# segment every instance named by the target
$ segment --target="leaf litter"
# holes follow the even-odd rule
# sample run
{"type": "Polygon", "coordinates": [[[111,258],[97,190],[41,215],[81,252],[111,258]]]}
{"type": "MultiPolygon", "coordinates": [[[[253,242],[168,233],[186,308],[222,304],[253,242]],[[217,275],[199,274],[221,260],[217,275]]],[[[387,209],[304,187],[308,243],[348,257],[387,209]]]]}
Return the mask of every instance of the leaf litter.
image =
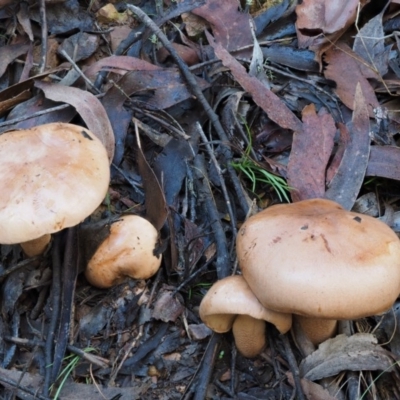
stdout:
{"type": "Polygon", "coordinates": [[[307,0],[297,5],[285,0],[272,5],[240,4],[234,0],[183,1],[162,4],[145,2],[140,7],[156,24],[148,24],[122,3],[67,1],[45,1],[28,7],[23,3],[0,1],[0,44],[3,57],[0,62],[0,132],[5,132],[52,122],[71,122],[92,130],[104,143],[110,159],[112,175],[109,192],[99,209],[80,228],[78,246],[83,260],[62,232],[46,255],[26,261],[18,246],[1,245],[0,387],[5,396],[47,399],[57,393],[58,399],[105,398],[135,399],[274,398],[351,399],[351,393],[382,399],[400,398],[398,304],[383,315],[350,323],[354,334],[341,334],[325,342],[305,358],[291,341],[301,376],[295,374],[282,338],[272,327],[268,326],[269,345],[259,357],[249,360],[234,352],[230,335],[215,336],[201,323],[197,306],[214,280],[236,271],[235,234],[252,209],[258,210],[283,200],[288,192],[291,201],[324,197],[340,202],[346,209],[372,210],[398,231],[400,165],[398,101],[396,97],[400,83],[398,25],[399,1],[375,2],[307,0]],[[163,269],[152,279],[136,282],[131,279],[108,291],[90,287],[82,274],[85,256],[103,241],[113,220],[126,213],[144,215],[160,232],[155,252],[163,256],[163,269]],[[71,270],[57,283],[54,279],[57,258],[76,263],[78,276],[71,270]],[[57,307],[60,311],[55,330],[56,344],[47,341],[50,323],[57,307]],[[162,45],[157,26],[165,32],[171,48],[162,45]],[[57,379],[58,364],[65,378],[57,379]],[[342,384],[326,383],[330,376],[342,384]],[[176,63],[175,51],[183,62],[176,63]]]}

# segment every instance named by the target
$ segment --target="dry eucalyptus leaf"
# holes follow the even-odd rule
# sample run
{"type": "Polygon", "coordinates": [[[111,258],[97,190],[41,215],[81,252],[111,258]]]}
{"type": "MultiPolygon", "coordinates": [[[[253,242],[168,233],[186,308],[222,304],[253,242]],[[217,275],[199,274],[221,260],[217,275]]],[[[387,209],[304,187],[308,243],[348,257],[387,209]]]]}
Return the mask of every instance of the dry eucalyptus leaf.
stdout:
{"type": "Polygon", "coordinates": [[[383,177],[396,180],[400,180],[400,148],[393,146],[371,146],[371,151],[367,169],[366,176],[376,176],[383,177]]]}
{"type": "Polygon", "coordinates": [[[379,206],[377,197],[375,193],[373,192],[368,192],[357,199],[352,209],[352,211],[367,215],[374,217],[377,217],[379,214],[379,206]]]}
{"type": "Polygon", "coordinates": [[[162,290],[157,299],[155,303],[154,308],[152,313],[152,317],[158,320],[162,320],[164,322],[175,322],[177,318],[181,315],[184,310],[184,306],[181,304],[176,295],[173,295],[173,292],[168,290],[162,290]]]}
{"type": "Polygon", "coordinates": [[[206,324],[200,323],[202,324],[189,324],[188,326],[188,330],[190,335],[193,340],[202,340],[212,335],[212,330],[205,325],[206,324]]]}
{"type": "Polygon", "coordinates": [[[360,30],[356,36],[353,47],[353,51],[362,57],[366,62],[370,64],[378,71],[381,76],[384,76],[388,71],[388,63],[390,47],[385,48],[384,37],[384,33],[382,21],[383,15],[387,7],[386,5],[379,14],[367,22],[360,30]]]}
{"type": "Polygon", "coordinates": [[[390,353],[377,344],[377,340],[372,334],[358,333],[352,336],[339,335],[322,343],[316,351],[302,361],[299,368],[301,376],[309,380],[313,381],[336,375],[345,370],[357,371],[364,370],[388,370],[395,365],[395,360],[391,357],[390,353]]]}
{"type": "Polygon", "coordinates": [[[141,147],[139,135],[137,135],[138,144],[137,153],[137,161],[140,174],[142,178],[145,195],[146,217],[154,226],[158,231],[163,227],[168,215],[168,210],[164,194],[159,181],[153,170],[147,161],[141,147]]]}
{"type": "Polygon", "coordinates": [[[336,174],[331,181],[329,188],[325,193],[325,197],[335,201],[342,205],[346,210],[351,210],[359,193],[367,169],[370,151],[370,136],[369,138],[370,125],[367,104],[360,84],[357,84],[354,100],[354,110],[353,114],[350,140],[345,150],[336,174]]]}
{"type": "Polygon", "coordinates": [[[336,133],[336,129],[334,121],[332,117],[327,111],[322,108],[317,115],[314,104],[310,104],[304,108],[302,113],[303,121],[303,130],[294,134],[292,148],[287,169],[288,185],[294,189],[291,194],[293,202],[306,199],[323,197],[325,193],[325,178],[326,168],[330,158],[334,144],[334,137],[336,133]]]}
{"type": "MultiPolygon", "coordinates": [[[[318,384],[310,381],[306,379],[301,379],[301,386],[305,396],[309,400],[335,400],[335,398],[330,395],[328,391],[318,384]]],[[[294,381],[292,373],[288,372],[287,371],[286,375],[290,384],[294,387],[294,381]]]]}
{"type": "Polygon", "coordinates": [[[356,16],[357,8],[359,4],[359,0],[338,0],[334,1],[328,0],[303,0],[302,4],[298,5],[296,8],[297,20],[296,25],[298,30],[309,32],[319,31],[326,34],[333,33],[338,31],[354,21],[356,16]]]}
{"type": "Polygon", "coordinates": [[[115,147],[115,140],[113,131],[108,117],[106,111],[101,103],[94,95],[87,91],[72,87],[69,87],[58,84],[49,83],[41,81],[36,81],[34,85],[44,92],[46,98],[58,102],[64,102],[73,106],[81,116],[90,131],[91,131],[101,140],[107,151],[110,162],[112,161],[115,147]]]}
{"type": "Polygon", "coordinates": [[[249,75],[243,66],[218,42],[216,42],[212,36],[206,32],[207,39],[215,51],[216,57],[220,59],[225,67],[229,68],[232,74],[239,85],[253,97],[254,102],[262,108],[267,114],[269,118],[283,128],[295,131],[302,131],[302,123],[297,117],[281,99],[277,95],[260,83],[258,79],[249,75]]]}
{"type": "Polygon", "coordinates": [[[8,66],[18,57],[27,53],[29,49],[29,45],[27,44],[17,44],[15,45],[4,46],[1,48],[0,71],[0,76],[2,76],[5,72],[8,66]]]}
{"type": "Polygon", "coordinates": [[[360,83],[365,100],[367,103],[370,117],[374,118],[374,108],[379,107],[379,103],[373,88],[368,80],[370,78],[377,78],[372,69],[365,68],[366,62],[349,48],[345,43],[337,43],[335,46],[326,52],[324,60],[327,64],[324,72],[325,78],[333,80],[337,85],[335,91],[339,98],[350,110],[354,110],[356,86],[360,83]]]}
{"type": "Polygon", "coordinates": [[[239,10],[237,0],[226,0],[222,1],[214,0],[208,0],[204,5],[193,10],[192,13],[203,18],[211,25],[213,34],[217,42],[221,44],[225,48],[229,50],[235,50],[249,45],[253,43],[250,27],[250,15],[239,10]]]}

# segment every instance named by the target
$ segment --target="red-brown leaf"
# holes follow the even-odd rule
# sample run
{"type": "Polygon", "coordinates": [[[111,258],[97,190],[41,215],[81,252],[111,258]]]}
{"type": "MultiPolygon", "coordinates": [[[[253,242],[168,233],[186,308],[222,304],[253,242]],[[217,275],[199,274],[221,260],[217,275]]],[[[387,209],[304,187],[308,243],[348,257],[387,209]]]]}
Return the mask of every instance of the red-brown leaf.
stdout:
{"type": "Polygon", "coordinates": [[[86,124],[89,130],[93,132],[102,142],[106,148],[110,162],[112,161],[114,152],[115,142],[113,131],[105,109],[98,99],[91,93],[80,89],[41,81],[36,81],[35,86],[42,90],[47,98],[54,101],[67,103],[72,105],[80,115],[86,124]]]}
{"type": "Polygon", "coordinates": [[[254,102],[266,112],[269,118],[283,128],[290,129],[294,131],[300,131],[302,128],[302,123],[278,96],[268,89],[255,77],[250,76],[242,65],[233,57],[229,53],[220,43],[216,43],[210,34],[206,33],[209,43],[214,49],[216,55],[222,62],[225,67],[229,68],[235,79],[248,93],[252,95],[254,102]]]}
{"type": "Polygon", "coordinates": [[[333,148],[336,129],[332,116],[325,111],[320,111],[317,115],[314,104],[305,107],[303,111],[303,130],[294,134],[292,148],[287,169],[288,185],[293,188],[291,195],[293,201],[298,201],[306,199],[323,197],[325,192],[325,171],[333,148]]]}

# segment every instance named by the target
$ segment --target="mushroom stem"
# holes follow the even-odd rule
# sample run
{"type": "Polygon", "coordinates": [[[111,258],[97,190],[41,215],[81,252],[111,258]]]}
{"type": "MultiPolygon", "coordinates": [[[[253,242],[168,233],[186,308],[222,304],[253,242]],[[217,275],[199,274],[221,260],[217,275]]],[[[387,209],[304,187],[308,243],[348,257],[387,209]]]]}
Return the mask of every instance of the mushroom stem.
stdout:
{"type": "Polygon", "coordinates": [[[236,346],[239,352],[244,356],[250,358],[257,356],[262,351],[266,344],[266,333],[265,335],[266,323],[264,320],[257,319],[247,315],[237,315],[232,326],[232,330],[236,346]]]}
{"type": "Polygon", "coordinates": [[[51,239],[51,235],[50,234],[46,234],[36,239],[21,243],[20,244],[24,252],[28,257],[32,257],[37,256],[43,253],[45,250],[51,239]]]}
{"type": "Polygon", "coordinates": [[[328,339],[334,336],[337,330],[337,320],[327,319],[313,318],[296,315],[293,315],[293,318],[295,318],[303,331],[312,343],[316,346],[328,339]]]}

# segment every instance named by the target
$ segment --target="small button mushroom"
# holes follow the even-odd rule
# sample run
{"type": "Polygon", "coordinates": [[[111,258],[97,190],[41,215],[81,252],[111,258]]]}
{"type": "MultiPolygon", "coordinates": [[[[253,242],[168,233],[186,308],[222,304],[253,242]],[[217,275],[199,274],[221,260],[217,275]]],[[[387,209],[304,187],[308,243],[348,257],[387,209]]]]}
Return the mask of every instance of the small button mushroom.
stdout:
{"type": "Polygon", "coordinates": [[[242,276],[236,276],[228,277],[216,282],[209,290],[201,302],[199,312],[201,319],[209,328],[218,333],[224,333],[232,329],[236,346],[240,353],[247,357],[254,357],[259,354],[266,345],[265,330],[266,325],[265,321],[272,322],[282,334],[290,330],[292,320],[290,314],[279,313],[269,310],[262,306],[255,296],[242,276]]]}
{"type": "Polygon", "coordinates": [[[158,239],[158,233],[154,226],[148,221],[140,216],[132,215],[125,215],[113,223],[110,228],[110,234],[100,245],[88,263],[85,273],[87,280],[94,286],[101,288],[108,288],[122,282],[128,277],[136,279],[147,279],[154,275],[158,270],[161,264],[162,259],[161,255],[154,254],[158,239]]]}
{"type": "Polygon", "coordinates": [[[275,205],[248,219],[242,226],[237,237],[237,255],[243,275],[254,294],[264,307],[283,313],[293,313],[310,340],[316,345],[334,335],[336,331],[337,320],[356,319],[381,313],[389,309],[393,304],[400,292],[400,242],[397,236],[387,225],[372,217],[344,210],[340,205],[332,201],[323,199],[312,199],[290,204],[275,205]]]}
{"type": "Polygon", "coordinates": [[[103,144],[88,130],[79,126],[63,123],[52,123],[25,130],[8,132],[0,135],[0,181],[1,185],[0,208],[0,244],[13,244],[20,243],[27,256],[41,255],[50,240],[50,235],[67,227],[75,226],[92,213],[101,203],[107,192],[110,178],[109,161],[103,144]]]}

